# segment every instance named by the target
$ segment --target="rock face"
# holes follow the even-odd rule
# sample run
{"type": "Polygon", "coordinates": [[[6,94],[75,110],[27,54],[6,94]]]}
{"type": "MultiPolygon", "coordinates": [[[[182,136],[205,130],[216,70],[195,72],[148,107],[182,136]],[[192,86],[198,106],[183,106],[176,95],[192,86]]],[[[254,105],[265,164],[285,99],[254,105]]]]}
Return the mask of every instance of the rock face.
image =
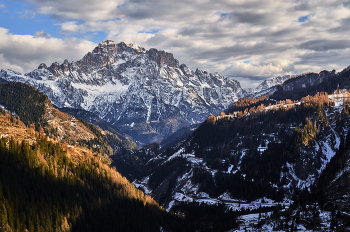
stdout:
{"type": "Polygon", "coordinates": [[[47,95],[52,102],[59,107],[69,107],[86,110],[92,112],[108,122],[118,127],[142,143],[160,142],[164,138],[176,131],[180,128],[191,124],[201,122],[210,114],[216,115],[227,108],[238,99],[246,95],[239,82],[226,77],[218,73],[211,73],[200,70],[193,71],[184,64],[179,65],[178,60],[174,58],[172,54],[154,49],[146,50],[138,45],[123,43],[116,44],[109,39],[100,43],[93,51],[88,53],[80,60],[76,62],[70,62],[66,60],[61,64],[55,62],[49,67],[41,63],[37,69],[24,75],[10,70],[0,72],[0,77],[8,81],[18,81],[29,84],[47,95]]]}
{"type": "Polygon", "coordinates": [[[330,72],[325,70],[321,71],[318,75],[317,73],[313,73],[303,74],[296,77],[290,79],[283,83],[283,90],[286,91],[292,91],[296,89],[306,88],[322,83],[325,78],[335,74],[337,72],[334,70],[330,72]]]}
{"type": "Polygon", "coordinates": [[[288,75],[285,75],[283,76],[272,77],[265,80],[255,88],[252,88],[246,91],[250,94],[247,97],[253,98],[258,97],[275,92],[280,85],[281,85],[292,76],[288,75]]]}

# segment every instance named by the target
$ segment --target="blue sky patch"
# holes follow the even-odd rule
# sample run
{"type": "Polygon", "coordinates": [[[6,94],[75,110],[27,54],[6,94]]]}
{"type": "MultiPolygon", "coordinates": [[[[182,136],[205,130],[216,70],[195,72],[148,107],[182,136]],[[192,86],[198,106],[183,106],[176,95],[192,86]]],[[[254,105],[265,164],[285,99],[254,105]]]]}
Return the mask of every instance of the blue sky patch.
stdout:
{"type": "Polygon", "coordinates": [[[0,9],[0,20],[1,24],[0,26],[9,29],[9,33],[21,35],[31,35],[35,36],[35,33],[38,32],[43,31],[55,37],[58,36],[59,25],[55,25],[57,21],[50,18],[50,15],[40,15],[32,13],[30,9],[31,5],[25,5],[21,2],[4,0],[6,1],[2,1],[2,4],[5,5],[5,8],[0,9]]]}
{"type": "Polygon", "coordinates": [[[298,18],[298,22],[304,22],[312,15],[306,15],[308,16],[303,16],[298,18]]]}
{"type": "Polygon", "coordinates": [[[160,31],[162,30],[160,29],[150,29],[152,30],[144,31],[139,31],[138,33],[155,34],[160,31]]]}

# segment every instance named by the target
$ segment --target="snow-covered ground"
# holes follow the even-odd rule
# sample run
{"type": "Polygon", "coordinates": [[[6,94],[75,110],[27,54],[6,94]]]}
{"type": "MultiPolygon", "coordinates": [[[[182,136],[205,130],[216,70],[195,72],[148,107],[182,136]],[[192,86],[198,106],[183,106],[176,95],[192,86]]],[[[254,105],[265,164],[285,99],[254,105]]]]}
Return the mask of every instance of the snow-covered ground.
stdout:
{"type": "MultiPolygon", "coordinates": [[[[255,213],[243,215],[238,217],[237,220],[239,227],[235,229],[230,230],[230,232],[234,232],[257,231],[286,231],[285,229],[281,230],[281,221],[279,220],[285,221],[285,218],[283,216],[279,216],[277,221],[273,216],[273,212],[267,212],[265,213],[255,213]]],[[[321,222],[318,231],[330,231],[331,217],[331,212],[327,211],[318,210],[319,218],[321,222]]],[[[316,231],[313,229],[307,229],[301,221],[300,223],[295,223],[294,226],[297,229],[293,231],[316,231]]],[[[288,226],[287,226],[289,230],[293,222],[292,216],[291,219],[287,222],[288,226]]],[[[286,210],[283,209],[282,212],[286,210]]],[[[296,215],[291,215],[294,216],[296,215]]]]}

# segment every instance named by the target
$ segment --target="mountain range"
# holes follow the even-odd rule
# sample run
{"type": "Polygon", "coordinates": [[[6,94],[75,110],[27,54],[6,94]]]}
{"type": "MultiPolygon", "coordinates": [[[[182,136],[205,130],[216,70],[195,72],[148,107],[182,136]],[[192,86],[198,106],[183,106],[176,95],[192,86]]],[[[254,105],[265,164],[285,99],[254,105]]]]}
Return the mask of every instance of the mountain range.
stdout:
{"type": "MultiPolygon", "coordinates": [[[[45,64],[40,64],[38,68],[29,73],[23,74],[10,70],[1,70],[0,78],[10,81],[16,81],[28,84],[48,96],[52,103],[59,108],[72,108],[85,110],[94,114],[133,137],[140,144],[146,144],[161,141],[183,127],[202,122],[207,116],[217,114],[225,110],[240,98],[247,96],[248,92],[242,89],[239,82],[218,73],[212,73],[197,69],[193,71],[184,64],[180,65],[178,60],[174,58],[173,54],[155,49],[146,50],[140,46],[122,42],[117,44],[109,40],[100,43],[93,51],[86,54],[81,60],[74,62],[65,61],[61,64],[55,62],[49,67],[45,64]]],[[[283,82],[287,77],[278,77],[265,81],[255,89],[250,90],[249,94],[257,94],[283,82]]]]}

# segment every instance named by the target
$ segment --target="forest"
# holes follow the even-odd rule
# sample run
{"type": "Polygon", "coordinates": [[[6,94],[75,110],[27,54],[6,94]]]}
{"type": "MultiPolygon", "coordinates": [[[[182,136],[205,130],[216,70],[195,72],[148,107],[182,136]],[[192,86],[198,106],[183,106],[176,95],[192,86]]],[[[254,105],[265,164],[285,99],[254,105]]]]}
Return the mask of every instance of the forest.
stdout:
{"type": "MultiPolygon", "coordinates": [[[[199,184],[198,192],[205,192],[215,198],[228,191],[232,198],[250,201],[264,197],[280,201],[287,195],[292,195],[294,190],[289,188],[286,193],[283,187],[287,182],[286,177],[281,178],[281,172],[287,172],[286,163],[295,164],[301,160],[300,154],[298,151],[301,146],[306,148],[316,140],[320,134],[330,129],[326,112],[333,103],[329,100],[328,93],[321,92],[314,95],[301,98],[298,102],[290,100],[269,102],[266,98],[256,99],[240,99],[232,109],[243,109],[243,111],[231,111],[215,116],[209,116],[182,145],[185,154],[193,154],[197,157],[203,159],[207,167],[195,166],[191,167],[187,160],[180,157],[160,165],[149,163],[148,168],[142,172],[142,177],[152,174],[149,179],[149,185],[153,189],[165,180],[169,180],[168,191],[175,187],[176,177],[188,172],[193,168],[192,184],[199,184]],[[234,170],[240,167],[235,173],[227,173],[230,164],[234,170]],[[207,169],[218,170],[214,175],[207,169]],[[169,170],[171,174],[164,175],[164,170],[169,170]],[[273,187],[272,183],[276,183],[278,187],[273,187]]],[[[176,151],[176,147],[167,149],[163,154],[166,158],[176,151]]],[[[340,131],[342,118],[346,118],[346,112],[338,116],[337,123],[340,131]]],[[[313,168],[320,168],[320,161],[313,161],[313,168]]],[[[160,204],[164,204],[166,193],[162,198],[157,199],[160,204]]],[[[296,170],[302,175],[303,170],[296,170]]]]}
{"type": "Polygon", "coordinates": [[[34,144],[30,145],[25,141],[17,142],[12,139],[8,141],[4,138],[0,139],[0,225],[3,231],[62,231],[156,231],[161,227],[168,230],[181,231],[181,219],[167,213],[149,196],[138,190],[125,178],[120,175],[115,169],[111,168],[96,154],[85,154],[78,163],[73,161],[64,145],[48,141],[46,137],[39,137],[34,144]]]}

